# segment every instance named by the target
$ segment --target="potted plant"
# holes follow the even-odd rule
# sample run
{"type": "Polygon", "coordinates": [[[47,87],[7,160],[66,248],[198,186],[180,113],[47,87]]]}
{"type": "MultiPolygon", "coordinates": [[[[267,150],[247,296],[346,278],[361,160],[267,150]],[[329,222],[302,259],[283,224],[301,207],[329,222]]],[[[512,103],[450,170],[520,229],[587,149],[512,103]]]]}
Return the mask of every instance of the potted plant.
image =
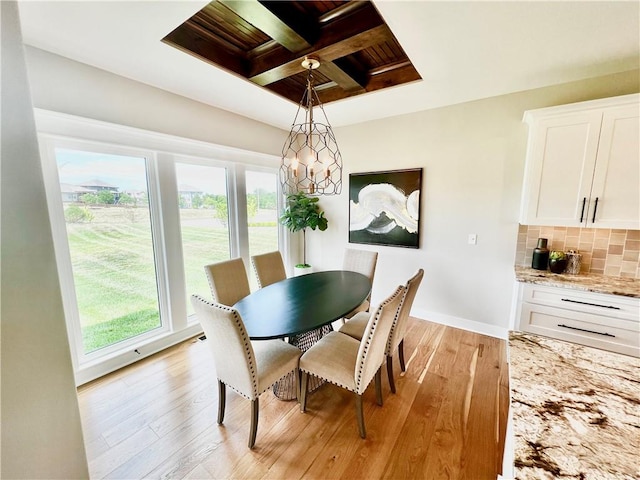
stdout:
{"type": "Polygon", "coordinates": [[[284,211],[279,221],[292,232],[302,231],[303,235],[303,262],[295,265],[296,269],[306,269],[305,271],[296,270],[297,274],[310,272],[311,267],[306,261],[306,229],[310,228],[313,230],[318,229],[321,231],[327,230],[328,222],[323,212],[318,204],[319,198],[307,196],[304,192],[299,192],[287,195],[286,206],[284,211]]]}
{"type": "Polygon", "coordinates": [[[549,256],[549,268],[551,272],[559,274],[564,272],[564,271],[567,266],[568,260],[566,254],[562,251],[552,251],[549,256]]]}

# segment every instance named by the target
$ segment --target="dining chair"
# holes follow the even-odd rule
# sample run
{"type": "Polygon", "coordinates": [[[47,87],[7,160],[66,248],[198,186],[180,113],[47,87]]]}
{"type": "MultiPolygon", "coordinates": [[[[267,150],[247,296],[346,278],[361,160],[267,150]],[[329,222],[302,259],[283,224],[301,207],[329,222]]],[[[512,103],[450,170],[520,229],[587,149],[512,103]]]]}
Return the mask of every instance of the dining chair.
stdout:
{"type": "MultiPolygon", "coordinates": [[[[399,359],[402,372],[406,371],[404,355],[404,339],[406,332],[410,311],[418,289],[424,275],[424,269],[419,269],[417,273],[406,282],[404,296],[400,305],[398,314],[390,332],[385,354],[386,358],[387,371],[391,392],[396,393],[393,371],[393,354],[398,351],[399,359]]],[[[359,340],[363,337],[368,321],[368,314],[364,312],[360,312],[342,326],[338,331],[359,340]]]]}
{"type": "Polygon", "coordinates": [[[362,438],[367,438],[363,414],[362,396],[371,381],[375,377],[376,400],[378,405],[382,405],[381,378],[381,367],[384,360],[385,349],[389,334],[403,296],[404,286],[399,286],[390,297],[383,301],[369,319],[363,338],[359,341],[347,335],[334,331],[325,336],[301,356],[299,368],[301,373],[300,398],[301,411],[306,412],[307,387],[309,374],[335,384],[356,394],[356,410],[359,433],[362,438]]]}
{"type": "Polygon", "coordinates": [[[231,306],[241,299],[250,294],[250,288],[246,270],[242,258],[236,258],[224,261],[204,266],[213,298],[216,302],[224,305],[231,306]]]}
{"type": "Polygon", "coordinates": [[[287,278],[287,276],[282,257],[280,251],[265,253],[266,254],[255,255],[251,257],[252,264],[255,272],[259,287],[262,288],[287,278]]]}
{"type": "MultiPolygon", "coordinates": [[[[358,272],[368,277],[372,285],[374,278],[377,261],[378,252],[346,248],[345,251],[343,261],[343,270],[358,272]]],[[[356,308],[344,316],[343,321],[352,317],[359,312],[368,312],[370,308],[370,304],[371,294],[369,294],[365,300],[356,308]]]]}
{"type": "Polygon", "coordinates": [[[208,345],[213,356],[218,383],[219,398],[217,424],[223,424],[226,400],[226,385],[251,402],[251,424],[249,436],[248,447],[253,448],[256,439],[259,411],[259,395],[292,371],[297,379],[299,359],[302,353],[298,348],[280,340],[265,340],[254,342],[250,341],[241,317],[238,311],[222,304],[209,302],[198,295],[193,295],[191,301],[206,336],[208,345]]]}

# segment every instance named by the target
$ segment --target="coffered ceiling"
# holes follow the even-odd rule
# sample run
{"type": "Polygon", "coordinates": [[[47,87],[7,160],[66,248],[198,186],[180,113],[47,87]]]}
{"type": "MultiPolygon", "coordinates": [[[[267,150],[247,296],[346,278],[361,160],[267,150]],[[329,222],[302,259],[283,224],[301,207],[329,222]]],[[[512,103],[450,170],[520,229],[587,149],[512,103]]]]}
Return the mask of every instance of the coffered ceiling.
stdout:
{"type": "Polygon", "coordinates": [[[298,102],[305,87],[307,73],[301,62],[308,57],[317,59],[321,64],[313,74],[314,85],[323,104],[353,96],[422,79],[399,43],[372,3],[368,1],[275,1],[217,0],[212,1],[166,36],[164,42],[248,80],[294,102],[298,102]]]}
{"type": "MultiPolygon", "coordinates": [[[[373,0],[372,4],[356,2],[271,2],[218,0],[213,7],[207,0],[83,1],[53,1],[19,0],[23,36],[25,44],[284,129],[289,129],[302,93],[300,58],[314,50],[326,64],[317,75],[324,87],[325,110],[332,126],[336,127],[640,68],[640,1],[437,1],[373,0]],[[238,33],[225,34],[226,51],[211,46],[211,37],[201,29],[180,35],[175,32],[184,25],[195,24],[199,12],[205,23],[210,11],[224,8],[235,23],[249,29],[238,43],[238,33]],[[178,48],[179,37],[191,39],[178,48]],[[379,35],[387,39],[378,44],[379,35]]],[[[222,25],[213,26],[214,37],[221,34],[222,25]]]]}

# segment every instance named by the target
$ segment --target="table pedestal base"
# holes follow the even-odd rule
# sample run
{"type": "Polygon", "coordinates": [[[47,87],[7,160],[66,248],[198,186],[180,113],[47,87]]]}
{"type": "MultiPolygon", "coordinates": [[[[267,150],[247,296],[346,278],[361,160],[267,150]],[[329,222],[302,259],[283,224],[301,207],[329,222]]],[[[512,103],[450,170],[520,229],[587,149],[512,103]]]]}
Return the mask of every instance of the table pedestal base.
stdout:
{"type": "MultiPolygon", "coordinates": [[[[289,343],[299,348],[303,353],[309,349],[323,337],[333,330],[331,323],[318,329],[289,337],[289,343]]],[[[292,372],[281,380],[274,384],[272,388],[275,395],[282,400],[296,400],[296,387],[295,374],[292,372]]],[[[308,383],[308,393],[312,393],[325,383],[325,381],[313,376],[309,376],[308,383]]]]}

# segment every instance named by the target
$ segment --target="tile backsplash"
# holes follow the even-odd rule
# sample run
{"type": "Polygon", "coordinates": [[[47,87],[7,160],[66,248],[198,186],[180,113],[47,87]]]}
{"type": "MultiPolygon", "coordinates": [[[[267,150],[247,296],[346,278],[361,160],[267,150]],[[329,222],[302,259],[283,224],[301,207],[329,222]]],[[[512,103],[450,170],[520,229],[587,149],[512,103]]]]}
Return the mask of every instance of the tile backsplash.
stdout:
{"type": "Polygon", "coordinates": [[[515,264],[525,266],[531,266],[533,250],[536,246],[539,237],[548,238],[548,250],[560,250],[564,251],[577,250],[582,256],[581,273],[593,273],[623,277],[640,278],[640,230],[604,229],[564,227],[534,226],[520,225],[519,230],[515,264]]]}

